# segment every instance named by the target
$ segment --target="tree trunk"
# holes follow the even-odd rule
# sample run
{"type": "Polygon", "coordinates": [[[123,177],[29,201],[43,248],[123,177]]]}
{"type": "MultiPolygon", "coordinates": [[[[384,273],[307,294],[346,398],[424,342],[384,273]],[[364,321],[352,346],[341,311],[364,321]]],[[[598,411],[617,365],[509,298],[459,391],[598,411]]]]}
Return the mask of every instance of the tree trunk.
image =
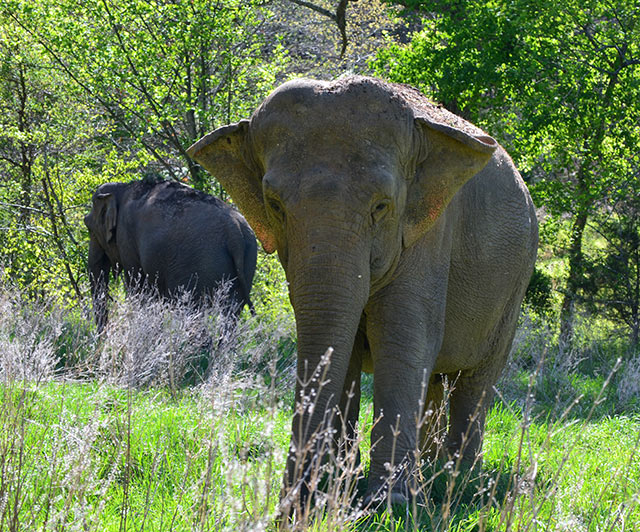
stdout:
{"type": "Polygon", "coordinates": [[[560,342],[561,345],[568,345],[572,342],[574,325],[573,321],[574,317],[575,303],[577,299],[578,291],[582,283],[583,269],[583,259],[582,242],[584,231],[588,217],[587,208],[581,208],[574,220],[571,233],[571,241],[569,251],[569,273],[561,310],[560,321],[561,319],[560,342]]]}

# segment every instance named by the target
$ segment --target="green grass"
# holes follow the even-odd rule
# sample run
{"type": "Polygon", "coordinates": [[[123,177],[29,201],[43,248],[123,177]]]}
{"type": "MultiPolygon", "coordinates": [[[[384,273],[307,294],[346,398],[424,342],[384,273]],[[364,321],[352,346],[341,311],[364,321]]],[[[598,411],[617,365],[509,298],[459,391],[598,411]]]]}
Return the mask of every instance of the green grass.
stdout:
{"type": "MultiPolygon", "coordinates": [[[[15,382],[1,386],[1,435],[0,530],[232,530],[273,528],[289,434],[291,409],[276,399],[228,384],[224,389],[199,388],[172,395],[162,391],[134,391],[102,384],[53,382],[23,386],[15,382]]],[[[633,530],[640,522],[640,460],[638,456],[640,414],[587,420],[528,418],[518,406],[497,403],[489,416],[484,447],[485,456],[482,476],[465,482],[441,470],[427,483],[430,498],[415,514],[408,508],[340,522],[343,530],[586,530],[633,530]]],[[[326,515],[310,529],[329,530],[323,525],[326,515]]]]}
{"type": "Polygon", "coordinates": [[[485,468],[522,483],[520,496],[515,503],[513,527],[524,530],[533,517],[542,523],[542,530],[608,530],[623,530],[622,522],[640,524],[640,511],[638,497],[640,493],[640,458],[638,454],[638,439],[640,435],[640,415],[602,418],[596,421],[588,421],[562,419],[554,421],[537,420],[525,425],[522,416],[501,405],[493,410],[488,422],[485,444],[485,468]],[[621,511],[621,520],[616,522],[615,513],[621,511]]]}
{"type": "MultiPolygon", "coordinates": [[[[0,293],[0,490],[0,532],[41,530],[126,531],[275,530],[292,413],[295,343],[289,310],[252,317],[247,315],[231,335],[214,310],[198,314],[160,302],[144,303],[133,298],[115,301],[109,333],[99,338],[77,310],[67,313],[53,307],[25,305],[15,295],[0,293]],[[211,363],[202,371],[202,353],[211,353],[211,363]]],[[[417,530],[451,532],[514,531],[640,531],[640,357],[617,338],[610,338],[606,324],[592,318],[578,323],[579,337],[571,350],[559,350],[554,321],[525,312],[507,368],[497,386],[498,395],[487,421],[482,470],[464,470],[454,461],[425,465],[416,479],[421,497],[407,506],[365,511],[331,488],[307,522],[284,523],[284,529],[336,532],[417,530]]],[[[360,424],[362,467],[367,470],[372,420],[372,377],[364,376],[360,424]]]]}
{"type": "Polygon", "coordinates": [[[284,454],[288,441],[289,413],[286,408],[268,408],[229,385],[221,395],[214,390],[202,390],[197,393],[184,392],[177,397],[161,392],[128,391],[106,385],[63,383],[49,383],[38,387],[3,386],[1,391],[2,453],[3,476],[0,489],[6,501],[0,523],[11,530],[57,529],[77,526],[88,530],[190,530],[206,523],[221,529],[270,518],[277,504],[284,454]]]}

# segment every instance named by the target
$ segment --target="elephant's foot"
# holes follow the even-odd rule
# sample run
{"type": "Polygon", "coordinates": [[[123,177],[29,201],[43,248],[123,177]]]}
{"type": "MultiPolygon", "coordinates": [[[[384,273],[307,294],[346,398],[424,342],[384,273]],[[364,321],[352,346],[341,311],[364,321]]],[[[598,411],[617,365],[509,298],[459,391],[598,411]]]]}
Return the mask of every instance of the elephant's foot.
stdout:
{"type": "Polygon", "coordinates": [[[381,509],[387,506],[406,505],[409,503],[409,498],[405,493],[391,490],[391,493],[379,490],[374,493],[370,493],[366,495],[363,501],[363,506],[365,509],[376,510],[381,509]]]}
{"type": "Polygon", "coordinates": [[[410,501],[410,493],[407,486],[407,482],[405,478],[399,478],[392,481],[391,483],[387,482],[373,486],[370,484],[363,502],[363,508],[375,511],[397,505],[407,505],[410,501]]]}
{"type": "Polygon", "coordinates": [[[478,445],[472,445],[465,442],[463,443],[449,441],[444,449],[445,452],[441,458],[447,462],[452,464],[457,469],[478,471],[482,470],[483,454],[478,445]]]}

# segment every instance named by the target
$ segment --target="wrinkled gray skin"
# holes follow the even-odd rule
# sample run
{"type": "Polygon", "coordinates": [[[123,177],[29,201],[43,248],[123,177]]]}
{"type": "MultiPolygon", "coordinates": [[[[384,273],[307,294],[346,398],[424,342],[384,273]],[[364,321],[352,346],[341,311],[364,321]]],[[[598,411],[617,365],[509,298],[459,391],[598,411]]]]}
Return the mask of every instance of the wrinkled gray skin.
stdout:
{"type": "Polygon", "coordinates": [[[230,304],[237,306],[237,314],[246,303],[252,308],[249,296],[256,265],[257,245],[253,232],[241,214],[217,198],[175,182],[153,182],[137,181],[129,183],[109,183],[101,185],[93,195],[93,207],[84,220],[90,235],[88,266],[95,314],[98,330],[102,330],[107,323],[107,304],[109,273],[123,273],[126,286],[130,288],[142,281],[156,285],[160,295],[171,296],[183,289],[190,291],[197,298],[211,293],[224,280],[232,280],[230,292],[230,304]]]}
{"type": "MultiPolygon", "coordinates": [[[[414,89],[357,76],[333,82],[295,80],[275,89],[249,119],[214,131],[192,146],[188,152],[222,183],[254,229],[266,251],[277,250],[288,279],[297,324],[299,381],[308,377],[330,345],[334,348],[325,386],[312,381],[305,393],[317,393],[317,407],[294,416],[285,488],[302,480],[300,498],[309,493],[308,478],[294,463],[295,450],[307,443],[329,409],[339,406],[349,434],[357,421],[361,370],[374,372],[374,416],[385,415],[373,428],[368,492],[376,493],[388,476],[384,463],[412,462],[418,439],[416,428],[425,379],[428,383],[427,400],[432,407],[442,400],[442,374],[456,382],[450,401],[448,447],[453,452],[461,449],[465,459],[471,462],[480,449],[487,407],[491,404],[492,388],[504,365],[511,346],[519,310],[535,260],[538,235],[534,207],[525,185],[505,150],[476,127],[434,105],[414,89]],[[399,435],[394,443],[391,427],[397,424],[399,435]],[[356,396],[348,402],[347,395],[353,385],[356,396]]],[[[406,500],[406,482],[402,478],[392,487],[392,500],[406,500]]],[[[298,382],[297,401],[303,392],[298,382]]]]}

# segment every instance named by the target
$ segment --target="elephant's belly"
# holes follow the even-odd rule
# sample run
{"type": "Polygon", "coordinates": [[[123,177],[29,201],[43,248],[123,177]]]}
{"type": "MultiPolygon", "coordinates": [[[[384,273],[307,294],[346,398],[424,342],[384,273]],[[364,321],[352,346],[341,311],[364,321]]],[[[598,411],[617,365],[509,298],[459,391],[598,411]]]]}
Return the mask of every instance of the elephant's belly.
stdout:
{"type": "Polygon", "coordinates": [[[474,369],[487,364],[504,364],[504,340],[512,336],[520,302],[519,290],[512,285],[490,295],[486,293],[474,294],[473,290],[465,291],[464,295],[450,294],[447,301],[447,310],[443,343],[435,363],[434,372],[450,374],[474,369]]]}
{"type": "Polygon", "coordinates": [[[363,354],[362,363],[362,371],[368,373],[373,373],[373,360],[370,351],[367,351],[367,352],[363,354]]]}
{"type": "Polygon", "coordinates": [[[465,343],[446,340],[437,358],[433,371],[434,373],[451,374],[472,370],[480,365],[486,357],[491,355],[483,348],[486,342],[481,341],[477,343],[465,343]]]}

